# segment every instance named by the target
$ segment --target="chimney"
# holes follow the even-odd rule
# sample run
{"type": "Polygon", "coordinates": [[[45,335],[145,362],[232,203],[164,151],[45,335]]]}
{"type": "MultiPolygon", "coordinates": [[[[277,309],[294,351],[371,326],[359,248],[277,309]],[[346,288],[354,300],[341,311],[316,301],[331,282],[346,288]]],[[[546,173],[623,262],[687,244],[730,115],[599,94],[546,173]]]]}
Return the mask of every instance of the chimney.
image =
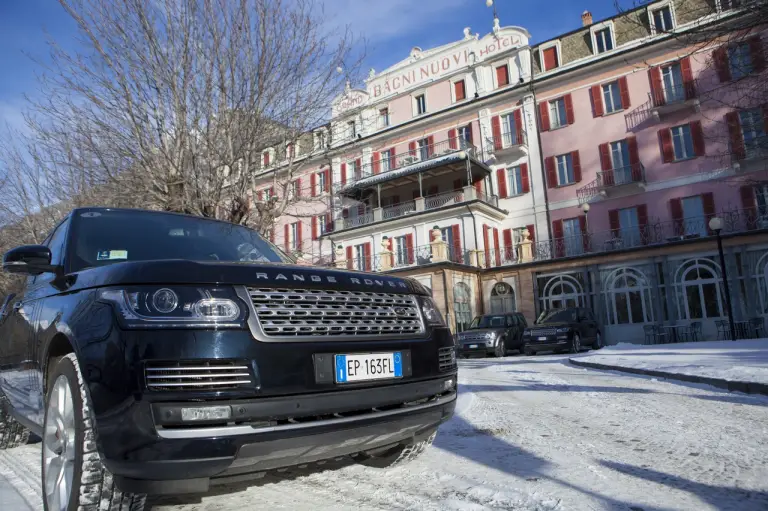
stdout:
{"type": "Polygon", "coordinates": [[[582,13],[582,22],[584,27],[588,26],[592,24],[593,20],[591,12],[590,12],[586,10],[582,13]]]}

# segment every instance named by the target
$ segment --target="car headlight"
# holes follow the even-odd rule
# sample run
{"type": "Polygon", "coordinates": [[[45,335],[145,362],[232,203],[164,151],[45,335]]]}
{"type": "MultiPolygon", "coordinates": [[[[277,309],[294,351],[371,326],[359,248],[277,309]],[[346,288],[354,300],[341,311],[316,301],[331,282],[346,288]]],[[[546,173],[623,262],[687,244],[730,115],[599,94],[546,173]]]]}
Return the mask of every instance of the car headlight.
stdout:
{"type": "Polygon", "coordinates": [[[112,303],[118,312],[118,317],[121,325],[127,328],[230,328],[243,326],[245,319],[245,308],[240,305],[233,288],[224,287],[166,286],[168,287],[132,287],[106,289],[100,290],[100,300],[112,303]]]}
{"type": "Polygon", "coordinates": [[[493,338],[494,340],[497,335],[497,333],[495,332],[487,332],[485,335],[486,338],[492,340],[493,338]]]}
{"type": "Polygon", "coordinates": [[[422,312],[426,323],[431,326],[445,326],[444,320],[436,305],[432,299],[428,297],[421,297],[420,299],[422,312]]]}
{"type": "Polygon", "coordinates": [[[525,329],[523,333],[523,337],[530,337],[531,335],[531,331],[529,329],[525,329]]]}
{"type": "Polygon", "coordinates": [[[566,333],[570,332],[571,329],[568,327],[564,327],[566,328],[558,328],[556,329],[556,333],[566,333]]]}

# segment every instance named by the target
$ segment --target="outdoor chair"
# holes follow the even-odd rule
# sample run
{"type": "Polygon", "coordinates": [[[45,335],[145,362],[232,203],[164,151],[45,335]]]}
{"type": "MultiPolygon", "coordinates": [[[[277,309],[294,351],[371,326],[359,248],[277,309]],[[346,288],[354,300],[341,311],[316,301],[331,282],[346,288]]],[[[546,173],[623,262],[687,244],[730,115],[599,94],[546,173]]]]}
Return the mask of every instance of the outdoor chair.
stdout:
{"type": "Polygon", "coordinates": [[[644,325],[643,328],[645,336],[644,344],[656,344],[656,329],[655,325],[644,325]]]}
{"type": "Polygon", "coordinates": [[[761,317],[757,317],[749,319],[749,330],[750,336],[754,334],[754,338],[760,338],[765,337],[764,319],[761,317]]]}
{"type": "Polygon", "coordinates": [[[717,329],[717,336],[718,340],[729,340],[730,334],[730,330],[728,322],[724,320],[715,320],[715,324],[717,329]]]}
{"type": "Polygon", "coordinates": [[[703,338],[702,327],[702,323],[698,321],[691,323],[689,327],[689,333],[690,339],[694,342],[700,342],[703,338]]]}

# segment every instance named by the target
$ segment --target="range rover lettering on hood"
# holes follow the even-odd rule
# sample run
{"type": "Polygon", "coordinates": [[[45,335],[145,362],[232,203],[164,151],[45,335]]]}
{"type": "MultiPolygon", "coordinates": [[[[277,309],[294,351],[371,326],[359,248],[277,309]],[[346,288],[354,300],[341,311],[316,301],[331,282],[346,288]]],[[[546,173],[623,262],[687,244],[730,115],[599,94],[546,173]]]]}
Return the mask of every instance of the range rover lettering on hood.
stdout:
{"type": "MultiPolygon", "coordinates": [[[[289,274],[281,273],[277,273],[271,280],[278,281],[319,282],[338,283],[337,276],[332,276],[309,275],[293,273],[289,274]]],[[[384,287],[387,286],[394,288],[399,287],[407,289],[407,285],[403,282],[399,282],[388,280],[384,280],[350,277],[349,281],[354,284],[372,286],[372,285],[384,287]]],[[[270,277],[267,273],[256,273],[256,279],[270,280],[270,277]]]]}

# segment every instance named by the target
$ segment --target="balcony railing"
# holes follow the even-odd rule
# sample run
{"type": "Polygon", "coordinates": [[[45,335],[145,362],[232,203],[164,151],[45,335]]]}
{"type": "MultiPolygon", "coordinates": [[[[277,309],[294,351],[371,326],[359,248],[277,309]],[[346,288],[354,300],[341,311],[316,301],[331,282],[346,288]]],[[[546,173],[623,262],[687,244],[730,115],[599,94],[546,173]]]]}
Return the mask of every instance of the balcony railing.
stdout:
{"type": "Polygon", "coordinates": [[[400,217],[412,212],[416,212],[416,206],[415,201],[409,201],[397,204],[382,208],[382,216],[384,220],[400,217]]]}
{"type": "Polygon", "coordinates": [[[425,197],[425,209],[428,210],[439,208],[449,204],[456,204],[464,202],[464,194],[462,190],[459,190],[425,197]]]}
{"type": "Polygon", "coordinates": [[[751,161],[764,159],[768,159],[768,134],[763,134],[743,140],[743,150],[739,149],[734,149],[731,144],[730,150],[731,158],[734,163],[745,161],[751,161]]]}
{"type": "Polygon", "coordinates": [[[339,189],[371,176],[383,174],[404,168],[411,165],[436,159],[443,156],[465,150],[470,155],[478,154],[475,146],[461,137],[456,137],[428,145],[421,145],[414,149],[391,156],[382,156],[377,160],[364,164],[360,168],[352,170],[348,169],[345,182],[334,185],[339,189]]]}
{"type": "Polygon", "coordinates": [[[476,192],[477,199],[481,201],[491,205],[498,208],[499,206],[499,197],[495,195],[487,194],[483,192],[476,192]]]}
{"type": "Polygon", "coordinates": [[[503,151],[507,149],[522,147],[527,147],[528,143],[527,137],[527,133],[524,129],[516,132],[506,132],[497,137],[490,137],[489,142],[495,151],[503,151]]]}
{"type": "Polygon", "coordinates": [[[697,97],[697,81],[693,80],[688,83],[671,86],[662,85],[661,89],[648,94],[654,108],[658,108],[670,105],[679,104],[697,97]]]}
{"type": "Polygon", "coordinates": [[[634,164],[614,169],[597,172],[597,178],[585,186],[577,190],[577,197],[580,204],[587,202],[591,199],[599,194],[604,193],[607,189],[632,184],[640,184],[645,183],[645,175],[644,166],[639,162],[634,164]]]}
{"type": "Polygon", "coordinates": [[[342,219],[342,228],[345,229],[359,226],[368,224],[373,222],[374,216],[372,210],[366,209],[364,213],[342,219]]]}
{"type": "Polygon", "coordinates": [[[463,250],[461,246],[448,244],[446,247],[446,258],[441,261],[437,261],[433,253],[432,245],[424,245],[415,247],[410,251],[406,248],[402,250],[393,250],[392,254],[378,254],[372,258],[372,267],[373,271],[380,271],[383,269],[396,269],[448,261],[460,264],[469,264],[470,258],[469,251],[463,250]]]}

